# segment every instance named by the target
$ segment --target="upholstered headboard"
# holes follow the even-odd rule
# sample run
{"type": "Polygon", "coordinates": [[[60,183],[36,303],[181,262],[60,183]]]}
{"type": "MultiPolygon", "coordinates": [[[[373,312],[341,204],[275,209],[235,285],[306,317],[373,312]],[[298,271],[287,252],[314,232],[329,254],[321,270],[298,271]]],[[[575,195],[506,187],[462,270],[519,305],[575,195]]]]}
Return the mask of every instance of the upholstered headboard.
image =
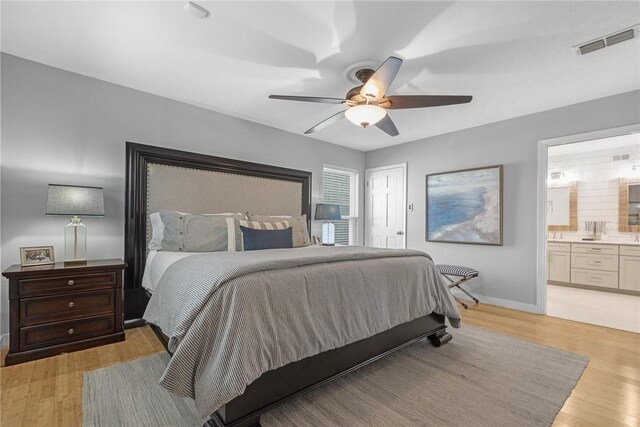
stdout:
{"type": "Polygon", "coordinates": [[[163,209],[194,213],[246,212],[270,215],[306,215],[310,222],[310,203],[311,173],[302,171],[199,154],[127,142],[126,147],[127,160],[125,222],[125,261],[129,264],[125,273],[125,319],[135,319],[141,317],[146,303],[146,297],[142,291],[141,284],[151,230],[148,215],[163,209]]]}

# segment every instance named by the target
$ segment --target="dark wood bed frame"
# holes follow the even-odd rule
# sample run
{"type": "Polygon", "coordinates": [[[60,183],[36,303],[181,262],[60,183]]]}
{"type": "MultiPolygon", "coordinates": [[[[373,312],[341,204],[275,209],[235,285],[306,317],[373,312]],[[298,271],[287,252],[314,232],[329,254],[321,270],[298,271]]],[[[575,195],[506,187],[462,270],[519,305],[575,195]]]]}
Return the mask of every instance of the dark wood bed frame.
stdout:
{"type": "MultiPolygon", "coordinates": [[[[216,427],[251,427],[260,426],[260,415],[308,391],[314,389],[426,337],[437,347],[451,340],[451,336],[446,330],[444,316],[432,313],[357,342],[304,359],[265,373],[246,388],[244,393],[226,404],[213,414],[205,425],[216,427]]],[[[126,147],[127,170],[126,177],[125,257],[128,267],[125,277],[125,318],[133,325],[145,324],[141,319],[149,297],[141,286],[146,253],[146,223],[147,165],[151,163],[283,180],[302,183],[302,211],[310,222],[311,204],[311,173],[289,169],[127,142],[126,147]]],[[[166,347],[168,338],[154,325],[150,326],[166,347]]]]}

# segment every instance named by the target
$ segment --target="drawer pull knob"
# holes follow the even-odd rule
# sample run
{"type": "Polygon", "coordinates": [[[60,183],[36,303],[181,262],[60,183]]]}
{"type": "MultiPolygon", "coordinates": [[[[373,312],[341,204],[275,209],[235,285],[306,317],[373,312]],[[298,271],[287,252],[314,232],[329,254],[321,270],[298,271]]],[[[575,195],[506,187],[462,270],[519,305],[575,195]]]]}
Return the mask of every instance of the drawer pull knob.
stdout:
{"type": "Polygon", "coordinates": [[[75,329],[74,328],[70,328],[69,330],[68,328],[68,333],[69,335],[73,335],[75,333],[75,329]]]}
{"type": "Polygon", "coordinates": [[[73,286],[75,282],[73,281],[75,280],[70,280],[67,282],[69,286],[73,286]]]}
{"type": "Polygon", "coordinates": [[[68,307],[71,308],[73,308],[75,305],[76,304],[72,301],[68,303],[68,307]]]}

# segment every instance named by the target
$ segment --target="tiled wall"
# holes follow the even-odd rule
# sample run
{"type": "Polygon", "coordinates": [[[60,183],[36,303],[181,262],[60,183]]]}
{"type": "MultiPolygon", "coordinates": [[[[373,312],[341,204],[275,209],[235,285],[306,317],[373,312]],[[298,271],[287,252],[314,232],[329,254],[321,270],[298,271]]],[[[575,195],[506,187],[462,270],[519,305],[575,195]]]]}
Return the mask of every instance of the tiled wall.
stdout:
{"type": "Polygon", "coordinates": [[[568,183],[574,181],[578,181],[578,232],[564,232],[563,237],[578,237],[588,234],[584,229],[584,222],[589,220],[606,221],[608,237],[623,240],[629,240],[635,238],[633,233],[619,233],[618,228],[619,178],[640,177],[640,166],[633,170],[633,165],[640,165],[640,135],[635,134],[589,142],[578,143],[558,148],[552,146],[549,151],[549,173],[556,172],[562,172],[563,176],[558,180],[549,179],[550,185],[556,185],[560,182],[568,183]],[[613,161],[613,156],[629,154],[629,160],[613,161]]]}

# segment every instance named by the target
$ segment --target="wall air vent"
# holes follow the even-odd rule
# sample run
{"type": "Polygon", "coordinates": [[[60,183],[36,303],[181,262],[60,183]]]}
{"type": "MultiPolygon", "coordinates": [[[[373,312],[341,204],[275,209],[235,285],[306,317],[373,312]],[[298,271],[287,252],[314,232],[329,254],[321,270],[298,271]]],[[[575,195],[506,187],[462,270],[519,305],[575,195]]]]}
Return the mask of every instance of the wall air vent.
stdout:
{"type": "Polygon", "coordinates": [[[563,172],[559,171],[555,171],[550,173],[550,178],[553,180],[557,180],[561,178],[564,175],[563,172]]]}
{"type": "Polygon", "coordinates": [[[636,38],[640,36],[640,24],[633,27],[625,29],[621,31],[598,38],[574,47],[576,54],[582,55],[596,51],[612,45],[636,38]]]}
{"type": "Polygon", "coordinates": [[[613,163],[614,162],[628,160],[630,159],[630,154],[622,154],[618,155],[614,155],[612,158],[613,163]]]}

